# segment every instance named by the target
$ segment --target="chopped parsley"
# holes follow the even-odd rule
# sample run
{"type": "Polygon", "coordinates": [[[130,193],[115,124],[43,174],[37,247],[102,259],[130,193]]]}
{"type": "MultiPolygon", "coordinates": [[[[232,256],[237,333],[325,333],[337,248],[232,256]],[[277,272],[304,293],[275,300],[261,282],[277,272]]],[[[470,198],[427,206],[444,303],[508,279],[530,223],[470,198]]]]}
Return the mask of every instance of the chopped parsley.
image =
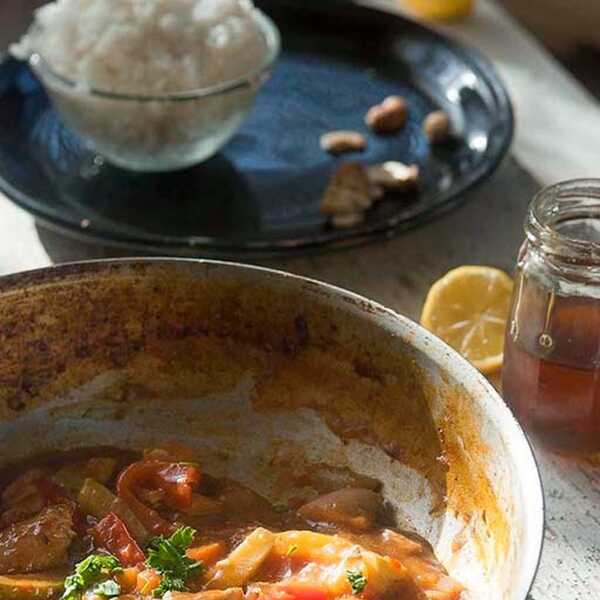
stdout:
{"type": "Polygon", "coordinates": [[[114,556],[106,554],[94,554],[89,556],[75,566],[75,573],[65,578],[64,591],[61,600],[80,600],[82,593],[94,584],[99,582],[104,578],[122,571],[120,563],[114,556]]]}
{"type": "Polygon", "coordinates": [[[154,590],[153,597],[160,598],[169,591],[187,591],[187,585],[189,580],[200,575],[203,568],[203,563],[187,558],[186,551],[192,544],[196,531],[190,527],[180,527],[168,538],[161,536],[153,539],[148,546],[146,565],[156,570],[161,576],[161,584],[154,590]]]}
{"type": "Polygon", "coordinates": [[[119,596],[121,593],[121,588],[119,584],[115,581],[109,579],[99,584],[93,589],[93,593],[97,595],[106,597],[107,598],[111,598],[119,596]]]}
{"type": "Polygon", "coordinates": [[[293,554],[299,549],[297,545],[295,544],[290,544],[285,555],[290,556],[293,554]]]}
{"type": "Polygon", "coordinates": [[[352,589],[352,594],[356,595],[360,594],[365,588],[368,582],[367,577],[359,570],[347,570],[347,577],[352,589]]]}

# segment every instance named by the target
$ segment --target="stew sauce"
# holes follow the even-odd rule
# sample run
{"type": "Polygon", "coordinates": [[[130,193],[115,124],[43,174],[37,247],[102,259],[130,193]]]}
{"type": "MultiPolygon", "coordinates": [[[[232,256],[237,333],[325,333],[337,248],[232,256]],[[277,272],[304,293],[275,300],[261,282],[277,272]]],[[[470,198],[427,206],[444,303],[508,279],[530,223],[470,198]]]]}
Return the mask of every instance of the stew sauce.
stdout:
{"type": "Polygon", "coordinates": [[[175,445],[138,454],[108,450],[49,457],[4,473],[0,479],[0,598],[85,600],[162,598],[166,600],[329,600],[359,598],[366,600],[456,600],[464,589],[446,573],[427,542],[414,533],[398,531],[374,480],[341,472],[330,478],[315,470],[315,487],[323,492],[317,498],[292,500],[288,505],[273,505],[250,489],[234,481],[209,476],[191,450],[175,445]],[[327,480],[336,482],[337,488],[323,489],[327,480]]]}

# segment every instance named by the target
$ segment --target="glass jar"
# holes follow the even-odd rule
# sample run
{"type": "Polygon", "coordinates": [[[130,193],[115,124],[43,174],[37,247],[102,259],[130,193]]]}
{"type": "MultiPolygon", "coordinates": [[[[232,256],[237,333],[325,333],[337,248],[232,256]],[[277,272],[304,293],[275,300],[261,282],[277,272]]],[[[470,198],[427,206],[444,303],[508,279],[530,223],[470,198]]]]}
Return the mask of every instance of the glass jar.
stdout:
{"type": "Polygon", "coordinates": [[[600,179],[568,181],[546,188],[535,197],[530,207],[525,226],[526,239],[519,253],[512,303],[506,337],[503,374],[503,389],[506,399],[526,429],[556,450],[593,452],[600,450],[600,179]]]}

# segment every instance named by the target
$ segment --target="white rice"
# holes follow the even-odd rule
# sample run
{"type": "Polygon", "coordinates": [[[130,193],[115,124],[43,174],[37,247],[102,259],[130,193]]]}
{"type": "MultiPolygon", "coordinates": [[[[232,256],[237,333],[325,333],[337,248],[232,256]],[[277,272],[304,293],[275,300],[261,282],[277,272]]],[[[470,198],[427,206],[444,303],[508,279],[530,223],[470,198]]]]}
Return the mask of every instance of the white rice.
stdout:
{"type": "Polygon", "coordinates": [[[28,33],[11,51],[17,56],[24,59],[36,52],[59,74],[85,86],[112,92],[136,94],[160,94],[191,90],[232,80],[250,73],[264,62],[268,49],[251,0],[55,0],[36,11],[35,21],[28,33]]]}

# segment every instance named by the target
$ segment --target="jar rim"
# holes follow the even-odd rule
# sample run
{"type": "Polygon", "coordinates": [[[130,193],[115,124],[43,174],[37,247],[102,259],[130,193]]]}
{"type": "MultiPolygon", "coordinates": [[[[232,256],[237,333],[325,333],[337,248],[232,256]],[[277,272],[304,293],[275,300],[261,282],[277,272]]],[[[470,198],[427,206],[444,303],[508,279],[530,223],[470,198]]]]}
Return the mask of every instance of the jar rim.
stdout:
{"type": "Polygon", "coordinates": [[[584,266],[600,266],[600,178],[580,178],[557,183],[544,188],[535,195],[529,209],[525,230],[528,240],[540,250],[557,261],[584,266]],[[578,238],[561,232],[559,226],[573,220],[582,218],[597,220],[599,234],[597,240],[578,238]]]}

